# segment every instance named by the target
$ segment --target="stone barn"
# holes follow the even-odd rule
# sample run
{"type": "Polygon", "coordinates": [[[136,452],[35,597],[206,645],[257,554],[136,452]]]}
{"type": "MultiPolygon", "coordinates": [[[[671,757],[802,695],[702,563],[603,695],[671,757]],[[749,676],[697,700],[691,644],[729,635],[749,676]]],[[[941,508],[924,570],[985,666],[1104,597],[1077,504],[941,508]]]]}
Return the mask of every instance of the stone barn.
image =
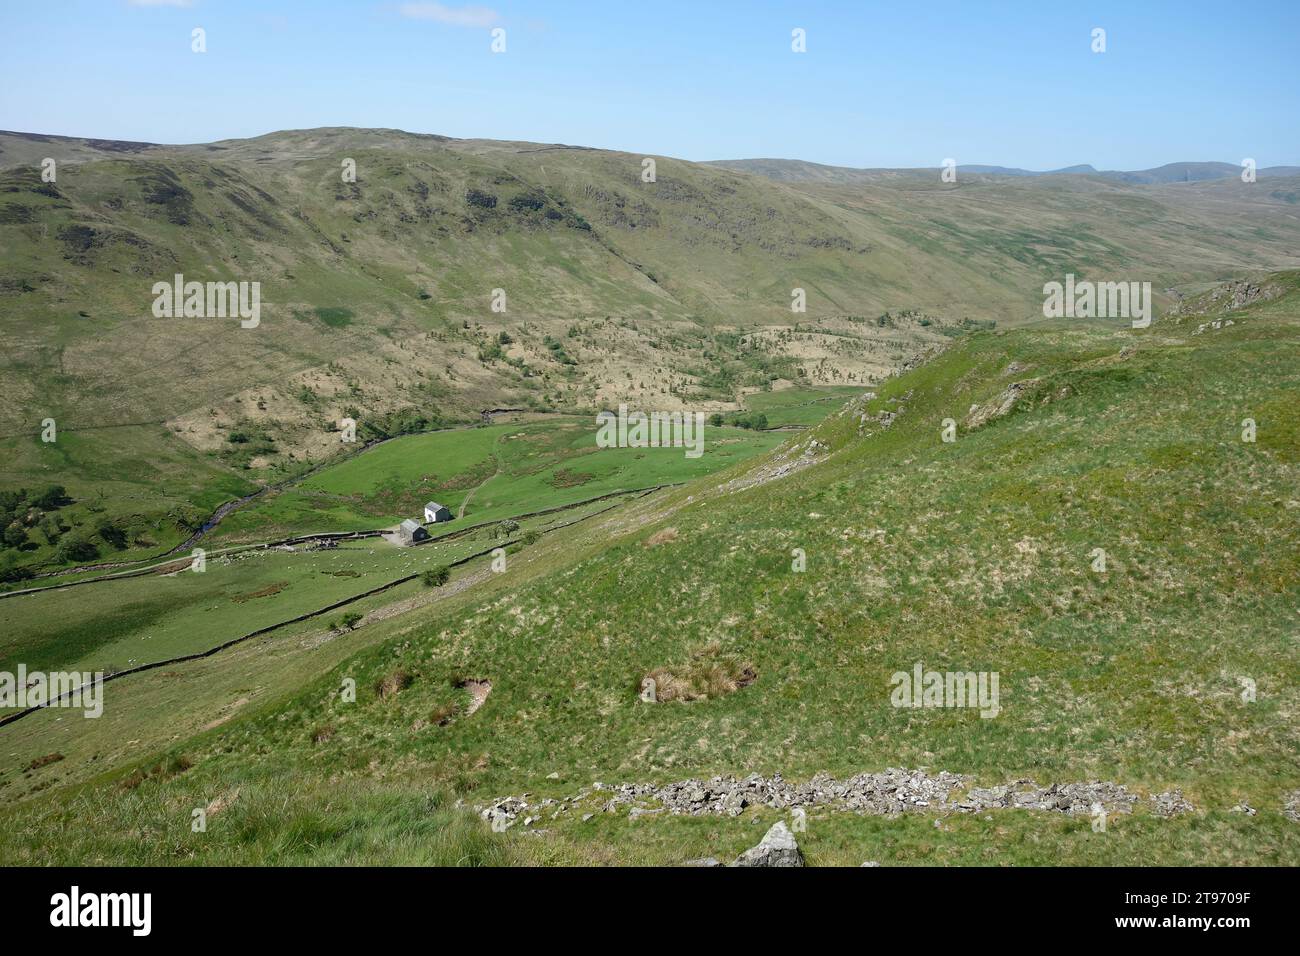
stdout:
{"type": "Polygon", "coordinates": [[[406,519],[401,522],[398,528],[398,535],[403,545],[411,545],[430,538],[429,532],[420,524],[412,519],[406,519]]]}
{"type": "Polygon", "coordinates": [[[436,502],[430,501],[424,507],[424,518],[426,523],[436,523],[452,520],[452,514],[449,508],[436,502]]]}

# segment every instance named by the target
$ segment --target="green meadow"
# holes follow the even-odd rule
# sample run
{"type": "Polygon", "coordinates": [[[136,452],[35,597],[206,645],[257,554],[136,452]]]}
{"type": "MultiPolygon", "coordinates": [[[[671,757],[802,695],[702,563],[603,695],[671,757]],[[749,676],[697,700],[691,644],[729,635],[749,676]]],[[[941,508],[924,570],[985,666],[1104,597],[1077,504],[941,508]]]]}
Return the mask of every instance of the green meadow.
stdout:
{"type": "MultiPolygon", "coordinates": [[[[498,545],[511,545],[530,533],[540,534],[598,511],[610,503],[595,502],[555,514],[524,519],[509,533],[490,523],[466,534],[402,549],[382,537],[343,542],[335,548],[248,548],[208,556],[203,572],[192,571],[186,558],[152,574],[15,595],[0,601],[0,671],[13,671],[21,661],[30,670],[120,671],[139,665],[201,652],[253,631],[284,622],[423,571],[459,562],[498,545]]],[[[322,619],[322,624],[339,618],[341,610],[322,619]]]]}
{"type": "MultiPolygon", "coordinates": [[[[565,419],[462,429],[401,437],[371,448],[341,463],[324,468],[300,484],[267,496],[227,518],[218,528],[213,541],[232,542],[330,530],[362,530],[389,527],[408,517],[422,518],[423,504],[431,499],[447,506],[458,516],[464,503],[464,523],[516,516],[572,504],[606,494],[689,480],[730,466],[774,447],[782,438],[737,428],[705,426],[705,454],[689,459],[681,448],[597,448],[595,426],[589,420],[565,419]]],[[[452,532],[461,525],[454,522],[434,533],[452,532]]]]}
{"type": "Polygon", "coordinates": [[[867,389],[857,386],[824,386],[820,387],[796,387],[778,390],[751,393],[745,397],[744,406],[750,411],[763,413],[767,419],[767,427],[774,428],[793,425],[806,426],[816,424],[850,398],[861,394],[867,389]]]}

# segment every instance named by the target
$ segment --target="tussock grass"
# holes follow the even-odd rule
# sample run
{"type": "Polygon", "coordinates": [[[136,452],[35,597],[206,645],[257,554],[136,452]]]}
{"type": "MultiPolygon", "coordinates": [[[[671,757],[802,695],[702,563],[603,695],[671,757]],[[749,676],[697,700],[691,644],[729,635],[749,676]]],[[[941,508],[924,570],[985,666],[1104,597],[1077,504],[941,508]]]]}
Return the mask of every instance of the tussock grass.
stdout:
{"type": "Polygon", "coordinates": [[[730,694],[757,681],[753,666],[735,654],[725,653],[720,643],[713,642],[692,653],[683,665],[655,667],[636,683],[639,689],[646,678],[655,681],[656,700],[660,702],[706,700],[730,694]]]}
{"type": "Polygon", "coordinates": [[[415,680],[415,676],[404,668],[397,668],[376,682],[374,688],[376,696],[381,700],[386,700],[396,695],[411,686],[415,680]]]}

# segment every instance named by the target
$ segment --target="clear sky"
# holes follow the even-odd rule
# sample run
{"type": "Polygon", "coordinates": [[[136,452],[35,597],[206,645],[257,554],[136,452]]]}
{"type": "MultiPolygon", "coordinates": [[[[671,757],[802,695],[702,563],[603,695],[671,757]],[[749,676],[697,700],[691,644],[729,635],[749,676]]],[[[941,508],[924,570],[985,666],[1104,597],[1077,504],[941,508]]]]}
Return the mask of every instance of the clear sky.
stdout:
{"type": "Polygon", "coordinates": [[[571,143],[694,159],[780,157],[851,166],[938,166],[944,159],[1044,169],[1085,162],[1109,170],[1144,168],[1174,161],[1256,159],[1260,166],[1300,164],[1300,0],[1226,2],[944,2],[940,0],[797,3],[655,0],[414,2],[359,0],[3,0],[0,4],[0,129],[172,143],[199,142],[314,126],[390,127],[455,136],[571,143]],[[206,30],[207,53],[191,52],[192,28],[206,30]],[[505,29],[506,53],[492,54],[490,30],[505,29]],[[791,52],[792,29],[806,30],[807,53],[791,52]],[[1093,53],[1091,32],[1106,29],[1106,53],[1093,53]]]}

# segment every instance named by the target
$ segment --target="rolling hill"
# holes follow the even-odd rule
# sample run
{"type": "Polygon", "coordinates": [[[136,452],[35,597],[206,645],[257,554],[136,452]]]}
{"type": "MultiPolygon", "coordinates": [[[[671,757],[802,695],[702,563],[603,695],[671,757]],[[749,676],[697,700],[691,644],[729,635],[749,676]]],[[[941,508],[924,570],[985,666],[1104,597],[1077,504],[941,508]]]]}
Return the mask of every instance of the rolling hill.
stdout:
{"type": "Polygon", "coordinates": [[[0,574],[44,572],[90,560],[134,560],[183,543],[222,503],[286,481],[352,450],[340,443],[339,421],[354,418],[362,441],[474,422],[491,408],[588,414],[625,401],[646,408],[734,411],[749,392],[774,387],[869,387],[916,358],[979,326],[1015,327],[1041,317],[1042,284],[1065,275],[1151,280],[1162,309],[1217,280],[1300,264],[1295,178],[1250,185],[1226,180],[1149,187],[1086,176],[970,177],[950,188],[910,171],[794,182],[661,156],[648,183],[641,156],[565,145],[457,139],[391,130],[325,128],[181,147],[0,132],[0,332],[8,402],[0,410],[0,490],[16,543],[0,555],[0,574]],[[256,329],[230,318],[156,318],[153,287],[179,274],[194,282],[259,282],[261,309],[256,329]],[[26,506],[43,488],[65,499],[51,536],[37,531],[44,510],[26,506]],[[805,290],[807,312],[791,312],[793,289],[805,290]],[[57,164],[53,183],[41,179],[46,157],[57,164]],[[49,420],[58,440],[40,439],[49,420]]]}
{"type": "Polygon", "coordinates": [[[681,863],[707,856],[730,860],[789,810],[781,794],[798,793],[809,814],[799,842],[810,863],[1295,865],[1300,858],[1295,613],[1300,594],[1296,482],[1300,458],[1300,272],[1258,278],[1249,301],[1224,309],[1214,291],[1142,331],[1089,320],[980,331],[956,338],[942,353],[884,380],[766,454],[543,535],[493,575],[482,557],[459,568],[452,589],[400,614],[373,600],[359,629],[338,634],[308,622],[216,656],[114,681],[103,717],[91,723],[46,710],[0,730],[12,761],[0,774],[0,854],[17,863],[681,863]],[[996,716],[961,707],[897,707],[890,675],[918,668],[1000,675],[1001,701],[996,716]],[[192,809],[208,809],[206,833],[191,832],[192,809]],[[653,674],[664,695],[647,703],[642,681],[653,674]],[[1109,817],[1104,829],[1090,826],[1095,801],[1109,817]]]}
{"type": "MultiPolygon", "coordinates": [[[[1090,164],[1078,164],[1058,169],[1042,171],[996,165],[962,163],[956,166],[959,175],[988,175],[1018,177],[1037,177],[1071,175],[1093,176],[1133,184],[1150,184],[1210,181],[1237,178],[1243,172],[1240,165],[1218,162],[1178,162],[1143,170],[1098,170],[1090,164]]],[[[905,168],[889,169],[830,166],[799,160],[773,159],[710,160],[710,165],[758,174],[776,180],[788,182],[857,182],[899,175],[933,178],[938,168],[905,168]]],[[[1256,169],[1259,178],[1293,177],[1300,175],[1300,166],[1271,166],[1256,169]]]]}

